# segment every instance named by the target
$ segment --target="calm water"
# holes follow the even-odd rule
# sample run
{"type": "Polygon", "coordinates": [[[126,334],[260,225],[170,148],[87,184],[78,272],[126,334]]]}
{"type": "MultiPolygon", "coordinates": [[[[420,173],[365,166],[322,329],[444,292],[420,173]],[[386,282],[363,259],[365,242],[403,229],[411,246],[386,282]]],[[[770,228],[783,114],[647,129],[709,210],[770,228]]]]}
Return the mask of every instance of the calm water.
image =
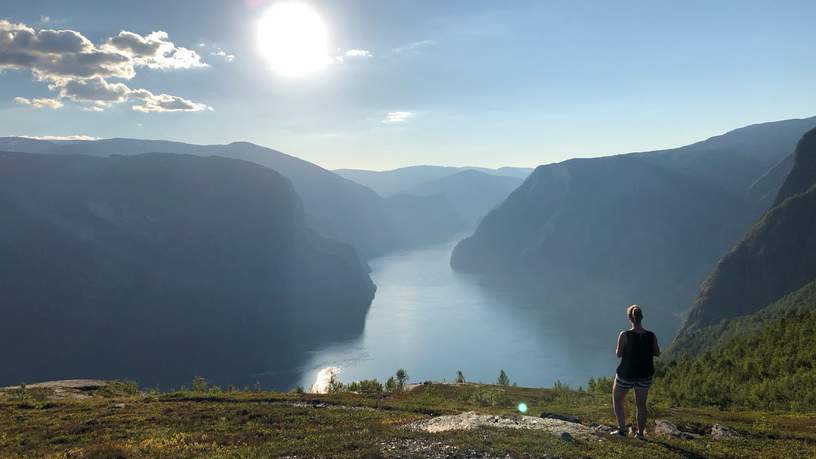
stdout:
{"type": "Polygon", "coordinates": [[[550,386],[556,379],[574,386],[585,385],[590,376],[611,375],[617,363],[613,351],[617,332],[626,326],[624,314],[616,310],[616,314],[577,314],[574,306],[567,307],[554,300],[551,305],[525,299],[523,293],[495,286],[488,286],[477,277],[454,272],[448,264],[455,241],[421,249],[398,253],[373,260],[371,276],[379,289],[369,311],[362,336],[352,342],[337,343],[312,353],[302,371],[302,386],[310,387],[320,369],[332,366],[341,368],[340,380],[344,382],[373,378],[383,381],[398,368],[405,368],[413,381],[454,379],[457,370],[461,370],[469,381],[494,382],[501,368],[505,369],[512,381],[524,386],[550,386]],[[580,318],[581,326],[569,326],[580,318]]]}

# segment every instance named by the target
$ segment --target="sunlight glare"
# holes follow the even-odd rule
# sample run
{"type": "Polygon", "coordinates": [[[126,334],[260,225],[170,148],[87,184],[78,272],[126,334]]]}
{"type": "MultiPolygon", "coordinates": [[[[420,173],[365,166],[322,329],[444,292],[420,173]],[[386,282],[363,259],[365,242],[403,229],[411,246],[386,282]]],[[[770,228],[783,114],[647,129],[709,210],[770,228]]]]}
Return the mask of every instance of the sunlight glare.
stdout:
{"type": "Polygon", "coordinates": [[[300,76],[323,69],[329,63],[328,50],[328,32],[323,21],[314,9],[304,3],[292,2],[283,2],[271,6],[263,15],[257,25],[258,46],[274,71],[285,76],[300,76]]]}

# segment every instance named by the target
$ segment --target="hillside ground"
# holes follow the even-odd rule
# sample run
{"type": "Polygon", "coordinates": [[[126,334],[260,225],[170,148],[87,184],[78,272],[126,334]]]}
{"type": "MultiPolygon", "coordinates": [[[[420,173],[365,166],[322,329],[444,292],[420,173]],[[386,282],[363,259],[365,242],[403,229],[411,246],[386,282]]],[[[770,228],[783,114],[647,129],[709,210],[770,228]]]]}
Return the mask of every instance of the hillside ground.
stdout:
{"type": "Polygon", "coordinates": [[[322,395],[257,391],[227,391],[208,389],[170,393],[140,392],[133,384],[113,383],[99,389],[56,399],[49,388],[12,389],[0,392],[0,457],[116,458],[257,457],[561,457],[661,458],[734,457],[816,457],[816,415],[775,412],[731,411],[669,407],[657,400],[652,403],[646,442],[599,433],[595,439],[564,439],[545,431],[485,428],[432,434],[405,428],[406,424],[436,416],[474,411],[487,414],[518,415],[518,402],[528,405],[528,416],[539,416],[544,412],[577,417],[582,424],[614,426],[608,393],[559,388],[543,389],[467,384],[424,384],[407,391],[390,394],[362,395],[347,392],[322,395]],[[654,436],[653,419],[670,419],[683,431],[700,434],[699,438],[687,440],[654,436]],[[706,434],[715,423],[730,426],[742,435],[741,439],[715,440],[706,434]]]}

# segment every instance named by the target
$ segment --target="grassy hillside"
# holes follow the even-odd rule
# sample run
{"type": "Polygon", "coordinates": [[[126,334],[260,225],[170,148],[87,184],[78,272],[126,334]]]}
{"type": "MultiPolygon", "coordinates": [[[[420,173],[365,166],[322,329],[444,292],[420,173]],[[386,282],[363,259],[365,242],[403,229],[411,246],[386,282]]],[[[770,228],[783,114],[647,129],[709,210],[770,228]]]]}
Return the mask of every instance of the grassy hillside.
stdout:
{"type": "Polygon", "coordinates": [[[816,410],[816,348],[813,344],[816,333],[816,280],[755,314],[727,321],[717,326],[708,327],[691,336],[687,336],[682,346],[711,347],[695,358],[685,356],[669,364],[660,385],[667,399],[682,406],[708,406],[737,407],[753,409],[816,410]]]}
{"type": "Polygon", "coordinates": [[[708,349],[728,342],[736,337],[757,331],[780,320],[791,312],[800,311],[816,310],[816,279],[803,287],[755,313],[729,319],[725,319],[714,325],[705,326],[686,334],[678,336],[668,353],[678,358],[683,354],[697,355],[708,349]]]}
{"type": "Polygon", "coordinates": [[[0,457],[139,457],[162,458],[206,457],[484,457],[607,457],[616,458],[779,457],[816,457],[816,415],[667,407],[665,400],[653,399],[651,416],[672,420],[683,430],[703,434],[715,423],[723,423],[741,432],[743,439],[717,441],[706,435],[696,439],[684,440],[650,436],[646,441],[612,438],[605,433],[585,440],[566,441],[545,431],[485,428],[432,434],[403,428],[405,424],[434,416],[475,410],[481,413],[513,415],[517,403],[523,401],[529,406],[528,415],[537,416],[543,412],[577,416],[584,425],[613,424],[608,390],[601,385],[596,392],[570,390],[562,386],[550,389],[539,389],[463,384],[456,385],[426,384],[407,392],[364,396],[351,393],[320,395],[247,391],[208,390],[198,383],[197,392],[141,393],[132,385],[119,384],[82,398],[51,400],[45,390],[33,389],[0,392],[0,457]]]}

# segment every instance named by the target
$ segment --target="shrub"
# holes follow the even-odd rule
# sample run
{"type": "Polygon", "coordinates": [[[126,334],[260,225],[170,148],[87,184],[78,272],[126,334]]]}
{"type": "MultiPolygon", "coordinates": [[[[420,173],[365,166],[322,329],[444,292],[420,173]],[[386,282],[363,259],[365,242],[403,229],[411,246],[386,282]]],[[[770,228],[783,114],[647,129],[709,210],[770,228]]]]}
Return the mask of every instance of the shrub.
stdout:
{"type": "Polygon", "coordinates": [[[509,386],[510,384],[510,380],[505,371],[505,370],[502,369],[497,379],[497,385],[502,386],[509,386]]]}
{"type": "Polygon", "coordinates": [[[404,387],[408,380],[409,380],[409,376],[405,369],[400,368],[396,372],[396,377],[398,386],[398,390],[400,391],[404,390],[404,387]]]}
{"type": "Polygon", "coordinates": [[[466,382],[465,378],[461,370],[459,371],[457,371],[456,380],[457,383],[461,384],[466,382]]]}
{"type": "Polygon", "coordinates": [[[207,382],[205,378],[201,376],[197,376],[193,378],[191,390],[194,392],[205,392],[207,389],[207,382]]]}
{"type": "Polygon", "coordinates": [[[385,390],[388,392],[392,393],[397,391],[397,384],[396,379],[392,376],[391,375],[386,382],[385,386],[385,390]]]}

